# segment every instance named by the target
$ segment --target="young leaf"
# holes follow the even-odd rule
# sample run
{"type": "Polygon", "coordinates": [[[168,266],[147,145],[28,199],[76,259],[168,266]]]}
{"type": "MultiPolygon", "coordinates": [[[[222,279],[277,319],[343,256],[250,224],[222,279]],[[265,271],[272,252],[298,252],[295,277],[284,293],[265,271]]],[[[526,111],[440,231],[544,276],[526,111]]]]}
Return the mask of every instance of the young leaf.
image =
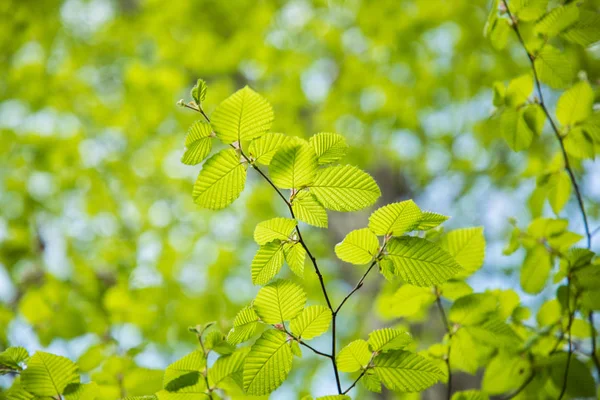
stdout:
{"type": "Polygon", "coordinates": [[[265,323],[274,324],[289,320],[301,313],[306,303],[306,294],[300,286],[288,280],[278,279],[263,287],[258,293],[254,303],[254,307],[258,315],[265,323]]]}
{"type": "MultiPolygon", "coordinates": [[[[571,356],[567,379],[566,393],[571,398],[588,398],[596,396],[596,384],[594,378],[591,373],[589,368],[581,361],[577,357],[571,356]]],[[[567,360],[568,355],[564,352],[560,352],[553,355],[551,359],[550,376],[552,381],[556,387],[562,388],[567,360]]]]}
{"type": "Polygon", "coordinates": [[[277,330],[267,330],[263,334],[255,343],[246,357],[244,362],[243,373],[243,386],[246,393],[250,395],[266,395],[270,393],[282,384],[291,369],[293,356],[285,333],[277,330]]]}
{"type": "Polygon", "coordinates": [[[338,161],[345,156],[348,146],[344,137],[335,133],[318,133],[309,138],[309,143],[313,148],[317,157],[318,164],[326,164],[338,161]]]}
{"type": "Polygon", "coordinates": [[[354,372],[367,367],[371,359],[372,353],[368,348],[368,343],[361,339],[352,342],[345,347],[341,349],[336,358],[336,363],[339,370],[343,372],[354,372]]]}
{"type": "Polygon", "coordinates": [[[458,273],[461,269],[460,265],[453,259],[451,255],[437,245],[425,239],[414,237],[401,237],[391,239],[387,247],[388,257],[392,260],[400,277],[407,282],[419,286],[431,286],[442,283],[458,273]]]}
{"type": "Polygon", "coordinates": [[[280,270],[284,262],[284,249],[282,244],[277,240],[261,246],[260,247],[252,261],[251,267],[252,281],[254,285],[263,285],[269,282],[280,270]]]}
{"type": "Polygon", "coordinates": [[[399,236],[408,231],[417,224],[421,219],[421,212],[418,206],[411,200],[394,203],[381,207],[371,214],[369,218],[369,227],[376,235],[388,235],[399,236]]]}
{"type": "Polygon", "coordinates": [[[498,301],[496,297],[487,293],[477,293],[464,296],[456,300],[453,304],[449,312],[448,317],[451,322],[463,325],[475,325],[483,322],[493,313],[498,309],[498,301]]]}
{"type": "Polygon", "coordinates": [[[408,332],[396,329],[388,328],[384,328],[382,329],[376,330],[370,333],[368,341],[369,349],[373,352],[385,352],[391,350],[395,350],[402,349],[412,342],[412,337],[408,332]]]}
{"type": "Polygon", "coordinates": [[[536,294],[542,291],[548,279],[551,268],[551,259],[550,255],[544,247],[540,245],[529,250],[525,259],[521,272],[520,280],[521,286],[526,293],[532,294],[536,294]]]}
{"type": "Polygon", "coordinates": [[[21,371],[22,369],[21,365],[28,357],[29,359],[29,354],[25,348],[21,347],[10,347],[4,351],[0,353],[0,376],[11,371],[21,371]]]}
{"type": "Polygon", "coordinates": [[[586,47],[592,45],[600,40],[600,29],[597,28],[600,26],[600,15],[595,11],[584,9],[580,9],[579,14],[579,20],[572,25],[563,32],[562,32],[561,36],[569,41],[586,47]]]}
{"type": "Polygon", "coordinates": [[[249,146],[248,151],[250,156],[254,158],[255,162],[267,166],[270,164],[273,157],[280,148],[288,141],[288,137],[281,133],[268,133],[261,137],[252,141],[249,146]]]}
{"type": "Polygon", "coordinates": [[[554,47],[546,44],[541,51],[535,56],[535,68],[541,81],[556,89],[564,88],[569,85],[575,74],[575,69],[570,59],[563,53],[554,47]]]}
{"type": "Polygon", "coordinates": [[[517,107],[527,102],[533,90],[534,85],[533,78],[530,74],[525,74],[511,80],[507,88],[505,97],[506,99],[506,104],[511,107],[517,107]]]}
{"type": "Polygon", "coordinates": [[[216,210],[224,208],[237,199],[244,188],[246,177],[246,170],[244,165],[240,161],[237,152],[233,149],[226,149],[215,154],[206,161],[193,188],[193,195],[195,203],[205,208],[216,210]]]}
{"type": "Polygon", "coordinates": [[[292,271],[298,276],[302,278],[304,277],[304,268],[306,256],[306,252],[304,248],[301,243],[297,242],[295,243],[285,243],[283,248],[284,252],[284,256],[285,260],[292,271]]]}
{"type": "Polygon", "coordinates": [[[297,224],[297,222],[293,219],[280,217],[276,217],[259,223],[256,227],[254,233],[254,239],[257,244],[264,245],[275,240],[288,241],[297,224]]]}
{"type": "Polygon", "coordinates": [[[203,353],[199,350],[195,350],[177,361],[171,364],[166,368],[163,380],[163,388],[171,392],[190,393],[198,393],[203,392],[206,388],[206,384],[201,374],[206,364],[206,359],[203,353]]]}
{"type": "Polygon", "coordinates": [[[446,250],[465,271],[470,274],[478,270],[483,265],[485,254],[485,240],[482,227],[456,229],[443,236],[440,242],[440,246],[446,250]]]}
{"type": "Polygon", "coordinates": [[[217,385],[226,378],[243,369],[245,359],[250,349],[246,348],[242,348],[229,355],[219,357],[209,370],[208,373],[209,384],[213,387],[217,385]]]}
{"type": "Polygon", "coordinates": [[[572,25],[578,20],[579,14],[579,6],[573,3],[568,5],[556,7],[547,14],[536,24],[535,29],[537,34],[549,37],[552,37],[557,35],[572,25]]]}
{"type": "Polygon", "coordinates": [[[247,340],[255,334],[260,322],[259,317],[251,306],[248,306],[241,310],[236,316],[233,323],[233,327],[230,331],[227,337],[227,340],[230,344],[235,345],[239,344],[247,340]]]}
{"type": "Polygon", "coordinates": [[[587,81],[580,81],[564,93],[562,94],[557,103],[556,115],[559,122],[564,126],[570,126],[583,121],[592,113],[592,108],[594,100],[594,94],[592,89],[587,81]]]}
{"type": "Polygon", "coordinates": [[[379,393],[381,393],[381,382],[380,380],[375,373],[371,370],[369,370],[363,377],[360,382],[363,387],[372,392],[379,393]]]}
{"type": "Polygon", "coordinates": [[[465,391],[461,391],[454,393],[451,399],[452,400],[489,400],[489,396],[485,393],[482,392],[478,390],[469,390],[465,391]]]}
{"type": "Polygon", "coordinates": [[[565,149],[569,155],[579,159],[583,159],[594,158],[595,154],[594,138],[590,134],[587,129],[578,126],[575,128],[570,130],[564,140],[565,149]]]}
{"type": "Polygon", "coordinates": [[[571,193],[571,181],[568,174],[564,171],[560,171],[560,172],[553,174],[548,183],[550,187],[549,196],[549,201],[554,213],[558,215],[564,207],[568,201],[570,197],[571,193]]]}
{"type": "Polygon", "coordinates": [[[328,218],[326,210],[313,194],[308,191],[301,191],[292,199],[292,208],[295,216],[298,220],[317,227],[327,228],[328,224],[328,218]]]}
{"type": "Polygon", "coordinates": [[[438,226],[449,219],[449,217],[444,215],[435,213],[430,211],[423,211],[418,222],[415,227],[412,228],[412,230],[424,231],[432,229],[438,226]]]}
{"type": "Polygon", "coordinates": [[[272,158],[269,169],[271,179],[277,187],[287,189],[298,189],[308,185],[314,181],[318,165],[314,150],[307,144],[301,143],[296,145],[282,147],[272,158]]]}
{"type": "Polygon", "coordinates": [[[423,390],[435,384],[444,375],[436,366],[426,359],[416,354],[401,350],[396,350],[378,355],[374,360],[374,371],[384,385],[390,390],[408,392],[414,392],[423,390]]]}
{"type": "Polygon", "coordinates": [[[531,144],[536,133],[532,130],[524,117],[524,109],[505,109],[500,116],[500,123],[502,135],[511,149],[518,152],[527,149],[531,144]]]}
{"type": "Polygon", "coordinates": [[[186,150],[182,157],[181,162],[188,165],[197,165],[207,157],[212,148],[212,129],[209,123],[202,121],[195,121],[188,131],[185,142],[186,150]]]}
{"type": "Polygon", "coordinates": [[[510,3],[513,14],[521,21],[533,21],[537,20],[546,13],[548,5],[548,0],[514,0],[510,2],[510,3]]]}
{"type": "Polygon", "coordinates": [[[38,351],[29,359],[27,367],[21,374],[21,383],[24,389],[37,396],[59,397],[70,383],[79,383],[79,376],[77,373],[77,365],[65,357],[59,356],[44,352],[38,351]]]}
{"type": "Polygon", "coordinates": [[[206,82],[202,79],[198,79],[196,85],[192,88],[190,93],[192,97],[198,106],[202,106],[201,105],[204,100],[206,96],[207,90],[207,86],[206,82]]]}
{"type": "Polygon", "coordinates": [[[360,210],[373,204],[378,199],[381,194],[380,190],[373,178],[365,172],[353,166],[346,165],[344,166],[332,166],[323,168],[318,170],[314,181],[310,186],[310,190],[325,208],[343,212],[360,210]]]}
{"type": "Polygon", "coordinates": [[[298,316],[291,320],[290,325],[291,332],[297,337],[303,339],[311,339],[321,335],[328,330],[332,319],[332,315],[330,309],[326,307],[318,305],[306,307],[298,316]]]}
{"type": "Polygon", "coordinates": [[[376,235],[368,228],[363,228],[351,232],[345,237],[343,241],[335,246],[335,252],[339,259],[357,265],[365,264],[372,260],[378,252],[379,248],[379,241],[376,235]]]}
{"type": "Polygon", "coordinates": [[[211,123],[217,136],[226,144],[253,139],[261,136],[269,130],[274,119],[274,116],[272,108],[268,101],[250,88],[246,86],[229,97],[219,104],[213,113],[211,119],[211,123]]]}

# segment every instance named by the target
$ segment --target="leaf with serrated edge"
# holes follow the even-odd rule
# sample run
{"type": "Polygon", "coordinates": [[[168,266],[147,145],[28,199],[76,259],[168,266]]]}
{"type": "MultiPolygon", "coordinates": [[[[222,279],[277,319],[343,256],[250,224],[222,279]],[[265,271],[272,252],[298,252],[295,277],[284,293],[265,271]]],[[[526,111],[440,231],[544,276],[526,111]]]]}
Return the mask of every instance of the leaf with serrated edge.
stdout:
{"type": "Polygon", "coordinates": [[[262,285],[268,283],[280,270],[284,262],[284,256],[283,245],[279,241],[275,241],[266,244],[260,247],[252,261],[251,268],[252,282],[256,285],[262,285]]]}
{"type": "Polygon", "coordinates": [[[227,337],[228,343],[235,345],[239,344],[247,340],[255,334],[260,323],[259,318],[254,309],[250,305],[241,310],[236,316],[234,320],[233,327],[230,331],[227,337]]]}
{"type": "Polygon", "coordinates": [[[163,387],[170,391],[176,391],[180,393],[200,393],[206,389],[206,385],[204,379],[200,376],[206,365],[206,359],[203,353],[199,350],[195,350],[187,355],[171,364],[166,368],[163,380],[163,387]]]}
{"type": "Polygon", "coordinates": [[[594,93],[591,87],[587,81],[581,81],[576,84],[560,96],[560,97],[557,103],[556,114],[558,121],[564,126],[569,126],[583,121],[591,114],[594,100],[594,93]]]}
{"type": "Polygon", "coordinates": [[[275,324],[292,319],[302,311],[306,302],[306,294],[300,286],[288,280],[278,279],[268,284],[259,291],[254,302],[255,311],[264,322],[270,324],[275,324]]]}
{"type": "Polygon", "coordinates": [[[399,236],[408,231],[417,224],[421,217],[421,212],[418,206],[411,200],[388,204],[374,211],[369,218],[369,227],[376,235],[386,235],[390,234],[395,236],[399,236]]]}
{"type": "Polygon", "coordinates": [[[289,240],[290,236],[298,223],[293,219],[280,217],[276,217],[259,223],[256,227],[254,233],[254,239],[257,244],[264,245],[275,240],[279,240],[284,241],[289,240]]]}
{"type": "Polygon", "coordinates": [[[332,318],[331,310],[326,307],[318,305],[306,307],[298,316],[291,320],[290,325],[290,330],[296,337],[304,339],[311,339],[321,335],[327,331],[331,322],[332,318]]]}
{"type": "Polygon", "coordinates": [[[412,337],[408,332],[396,329],[388,328],[384,328],[370,332],[368,342],[370,351],[385,352],[391,350],[402,349],[412,342],[412,337]]]}
{"type": "Polygon", "coordinates": [[[204,208],[218,210],[226,207],[239,197],[244,188],[246,179],[246,170],[244,165],[240,163],[239,157],[236,151],[232,149],[227,149],[215,154],[206,161],[193,188],[193,196],[195,203],[204,208]]]}
{"type": "Polygon", "coordinates": [[[304,268],[306,256],[306,252],[304,248],[301,243],[298,242],[294,243],[284,243],[284,256],[285,260],[292,271],[298,276],[302,278],[304,275],[304,268]]]}
{"type": "Polygon", "coordinates": [[[374,360],[374,370],[376,374],[387,388],[394,391],[413,392],[421,391],[435,384],[442,378],[443,374],[436,366],[426,359],[416,354],[401,350],[396,350],[378,355],[374,360]]]}
{"type": "Polygon", "coordinates": [[[288,137],[281,133],[268,133],[261,137],[252,141],[249,146],[248,151],[249,155],[254,158],[255,162],[267,166],[270,164],[273,157],[280,148],[288,141],[288,137]]]}
{"type": "Polygon", "coordinates": [[[368,228],[363,228],[348,233],[342,242],[335,246],[335,252],[338,258],[342,260],[353,264],[360,265],[365,264],[372,260],[377,253],[379,248],[379,241],[376,235],[368,228]]]}
{"type": "Polygon", "coordinates": [[[576,71],[571,59],[561,51],[549,45],[545,45],[543,49],[538,53],[535,59],[535,68],[541,81],[556,89],[561,89],[568,85],[574,77],[576,71]]]}
{"type": "Polygon", "coordinates": [[[208,373],[209,384],[213,387],[219,384],[223,380],[238,371],[243,370],[244,361],[250,349],[248,348],[242,348],[229,355],[219,357],[209,370],[208,373]]]}
{"type": "Polygon", "coordinates": [[[313,194],[307,191],[301,191],[292,199],[292,209],[296,218],[301,221],[311,225],[323,228],[327,228],[328,224],[328,218],[326,210],[313,194]]]}
{"type": "Polygon", "coordinates": [[[313,148],[316,154],[318,163],[321,164],[326,164],[338,161],[345,156],[348,146],[344,137],[338,134],[325,132],[321,133],[318,133],[309,138],[309,143],[313,148]]]}
{"type": "Polygon", "coordinates": [[[473,227],[453,230],[444,235],[440,241],[440,246],[446,250],[464,270],[459,273],[460,276],[466,272],[465,276],[478,270],[483,264],[485,256],[485,240],[483,232],[483,227],[473,227]]]}
{"type": "Polygon", "coordinates": [[[62,394],[67,385],[79,382],[79,376],[77,373],[77,365],[67,358],[44,352],[38,351],[29,359],[27,367],[21,374],[21,383],[26,390],[34,395],[41,396],[57,397],[62,394]]]}
{"type": "Polygon", "coordinates": [[[211,117],[211,123],[217,136],[226,144],[230,144],[237,141],[250,140],[261,136],[269,130],[274,119],[274,116],[272,108],[268,101],[250,88],[246,86],[229,97],[217,106],[211,117]]]}
{"type": "Polygon", "coordinates": [[[336,363],[339,370],[343,372],[354,372],[366,367],[369,363],[372,353],[368,348],[367,342],[361,339],[352,342],[345,347],[341,349],[336,358],[336,363]]]}
{"type": "Polygon", "coordinates": [[[300,144],[289,146],[282,146],[272,158],[269,168],[270,176],[272,181],[277,187],[285,189],[298,189],[306,186],[314,181],[318,165],[314,151],[308,144],[300,143],[300,144]]]}
{"type": "Polygon", "coordinates": [[[247,394],[252,395],[266,395],[270,393],[282,384],[291,369],[293,356],[288,340],[287,336],[284,332],[273,330],[267,330],[263,334],[255,343],[246,357],[244,362],[243,373],[243,386],[247,394]]]}
{"type": "Polygon", "coordinates": [[[411,230],[418,230],[423,231],[432,229],[438,226],[449,219],[449,217],[441,214],[436,213],[429,211],[422,211],[420,220],[418,222],[411,230]]]}
{"type": "Polygon", "coordinates": [[[397,272],[403,280],[414,285],[421,286],[431,286],[443,283],[458,273],[461,269],[460,265],[454,260],[452,256],[436,244],[424,239],[413,237],[401,237],[397,238],[392,238],[388,244],[386,250],[389,258],[393,261],[397,272]]]}
{"type": "Polygon", "coordinates": [[[186,150],[181,159],[181,163],[189,165],[196,165],[203,161],[209,154],[212,148],[212,129],[209,123],[202,121],[196,121],[189,129],[186,137],[185,144],[186,150]]]}
{"type": "Polygon", "coordinates": [[[323,168],[318,170],[314,181],[310,186],[310,190],[324,207],[332,210],[346,212],[359,210],[374,204],[381,194],[380,190],[373,178],[365,172],[353,166],[346,165],[344,166],[332,166],[323,168]]]}

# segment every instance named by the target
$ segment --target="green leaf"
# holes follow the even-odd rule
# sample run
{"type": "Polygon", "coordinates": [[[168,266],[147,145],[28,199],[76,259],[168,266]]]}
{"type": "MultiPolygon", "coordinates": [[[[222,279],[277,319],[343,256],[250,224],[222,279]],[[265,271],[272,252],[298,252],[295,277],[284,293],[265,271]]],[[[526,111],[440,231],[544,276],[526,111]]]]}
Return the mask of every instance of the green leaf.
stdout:
{"type": "Polygon", "coordinates": [[[328,218],[326,210],[313,194],[307,191],[300,191],[292,200],[292,209],[295,216],[298,220],[317,227],[327,228],[328,224],[328,218]]]}
{"type": "Polygon", "coordinates": [[[266,395],[272,392],[283,383],[291,369],[293,357],[286,333],[276,330],[267,330],[263,334],[254,344],[244,361],[243,378],[243,387],[247,394],[252,395],[266,395]]]}
{"type": "Polygon", "coordinates": [[[258,223],[254,232],[254,239],[257,244],[264,245],[275,240],[288,241],[297,224],[296,220],[282,217],[277,217],[258,223]]]}
{"type": "Polygon", "coordinates": [[[290,327],[291,332],[297,337],[303,339],[311,339],[321,335],[328,330],[332,319],[332,314],[330,309],[326,307],[318,305],[306,307],[298,316],[291,320],[290,327]]]}
{"type": "Polygon", "coordinates": [[[226,144],[237,142],[244,140],[250,140],[261,136],[269,130],[274,119],[274,116],[272,108],[268,101],[250,88],[246,86],[229,97],[217,106],[211,117],[211,123],[217,136],[226,144]]]}
{"type": "Polygon", "coordinates": [[[449,312],[448,317],[450,321],[462,325],[475,325],[483,322],[493,313],[498,309],[498,302],[496,297],[487,293],[477,293],[464,296],[456,300],[453,304],[449,312]]]}
{"type": "Polygon", "coordinates": [[[345,156],[348,146],[344,137],[335,133],[318,133],[309,138],[309,143],[313,148],[316,155],[318,164],[326,164],[338,161],[345,156]]]}
{"type": "MultiPolygon", "coordinates": [[[[596,387],[594,379],[589,368],[576,357],[572,355],[570,361],[567,379],[566,393],[569,397],[576,398],[588,398],[596,396],[596,387]]],[[[557,387],[562,389],[567,359],[567,353],[561,352],[552,356],[552,365],[550,371],[550,375],[552,382],[557,387]]]]}
{"type": "Polygon", "coordinates": [[[449,219],[449,217],[441,214],[436,213],[429,211],[422,211],[420,218],[416,226],[412,230],[424,231],[432,229],[438,226],[449,219]]]}
{"type": "Polygon", "coordinates": [[[500,351],[489,363],[484,372],[482,383],[482,389],[490,394],[499,394],[508,393],[518,388],[530,375],[530,365],[526,358],[507,352],[500,351]]]}
{"type": "Polygon", "coordinates": [[[508,324],[496,317],[492,316],[491,318],[485,319],[480,325],[472,325],[464,327],[476,341],[486,345],[509,350],[517,348],[521,345],[521,339],[512,329],[508,324]]]}
{"type": "Polygon", "coordinates": [[[569,57],[559,50],[549,45],[545,45],[543,49],[536,55],[534,64],[540,80],[552,87],[558,89],[568,86],[571,82],[575,74],[575,69],[569,57]]]}
{"type": "Polygon", "coordinates": [[[551,256],[544,247],[540,245],[528,250],[528,252],[521,270],[520,280],[521,286],[526,293],[533,294],[540,293],[544,287],[548,279],[551,268],[551,256]]]}
{"type": "Polygon", "coordinates": [[[536,24],[535,29],[537,34],[549,37],[552,37],[557,35],[575,23],[579,17],[579,6],[574,3],[568,5],[556,7],[547,14],[536,24]]]}
{"type": "Polygon", "coordinates": [[[10,347],[4,351],[0,353],[0,376],[11,371],[21,371],[22,369],[21,364],[29,358],[29,353],[25,348],[21,347],[10,347]]]}
{"type": "Polygon", "coordinates": [[[569,155],[579,159],[589,159],[595,157],[595,152],[594,139],[587,130],[580,127],[571,130],[564,139],[564,143],[565,149],[569,155]]]}
{"type": "Polygon", "coordinates": [[[525,118],[525,110],[529,108],[522,108],[520,109],[506,109],[501,113],[500,117],[501,131],[503,136],[507,143],[513,151],[521,151],[527,149],[531,144],[536,133],[525,118]]]}
{"type": "Polygon", "coordinates": [[[206,389],[206,384],[201,375],[206,365],[206,359],[203,353],[199,350],[195,350],[177,361],[171,364],[166,368],[163,380],[163,388],[170,392],[189,393],[200,393],[206,389]]]}
{"type": "Polygon", "coordinates": [[[302,143],[292,146],[285,146],[278,150],[271,161],[269,169],[271,179],[277,187],[287,189],[298,189],[306,186],[314,181],[318,165],[314,150],[307,144],[302,143]]]}
{"type": "Polygon", "coordinates": [[[548,6],[548,0],[514,0],[510,2],[512,12],[519,20],[524,21],[533,21],[537,20],[545,14],[548,6]]]}
{"type": "Polygon", "coordinates": [[[224,208],[237,199],[244,188],[246,177],[246,167],[240,162],[238,154],[234,149],[226,149],[215,154],[206,161],[193,188],[193,195],[195,203],[204,208],[216,210],[224,208]]]}
{"type": "Polygon", "coordinates": [[[559,214],[569,200],[571,193],[571,181],[569,175],[564,171],[560,171],[557,173],[552,175],[548,183],[550,187],[548,199],[553,210],[556,214],[559,214]]]}
{"type": "Polygon", "coordinates": [[[433,385],[444,376],[436,366],[426,359],[416,354],[401,350],[396,350],[378,355],[374,360],[374,371],[384,385],[389,389],[395,391],[414,392],[423,390],[433,385]]]}
{"type": "Polygon", "coordinates": [[[65,389],[63,398],[66,400],[94,400],[97,398],[97,394],[98,388],[96,382],[92,382],[85,384],[69,384],[65,389]]]}
{"type": "Polygon", "coordinates": [[[57,397],[62,394],[67,385],[80,382],[76,364],[64,357],[38,351],[29,359],[27,368],[21,374],[21,382],[24,389],[33,394],[39,396],[44,396],[57,397]]]}
{"type": "Polygon", "coordinates": [[[421,219],[421,212],[418,206],[411,200],[404,201],[390,204],[382,207],[373,212],[369,218],[369,227],[376,235],[388,235],[399,236],[408,231],[419,223],[421,219]]]}
{"type": "Polygon", "coordinates": [[[304,268],[306,256],[306,252],[304,248],[300,242],[296,242],[294,243],[285,243],[283,247],[285,260],[292,271],[298,276],[302,278],[304,275],[304,268]]]}
{"type": "Polygon", "coordinates": [[[394,293],[389,302],[385,302],[385,309],[381,311],[384,315],[390,315],[390,317],[401,317],[419,315],[429,308],[436,298],[433,292],[430,288],[419,287],[414,285],[404,284],[394,293]]]}
{"type": "Polygon", "coordinates": [[[371,359],[372,353],[368,348],[368,343],[361,339],[352,342],[340,350],[340,351],[336,357],[336,363],[339,371],[346,372],[354,372],[367,367],[371,359]]]}
{"type": "Polygon", "coordinates": [[[463,391],[455,392],[452,397],[451,400],[489,400],[489,396],[487,394],[477,390],[466,390],[468,391],[463,391]]]}
{"type": "Polygon", "coordinates": [[[202,103],[205,99],[207,91],[207,86],[206,82],[202,79],[198,79],[196,85],[192,88],[190,93],[192,97],[198,106],[201,106],[202,103]]]}
{"type": "Polygon", "coordinates": [[[368,371],[363,377],[360,382],[363,387],[372,392],[379,393],[381,393],[381,382],[377,375],[372,371],[368,371]]]}
{"type": "Polygon", "coordinates": [[[251,267],[252,281],[254,285],[263,285],[269,282],[280,270],[284,262],[284,247],[278,240],[266,244],[260,247],[252,261],[251,267]]]}
{"type": "Polygon", "coordinates": [[[517,107],[527,102],[533,90],[534,84],[531,74],[526,74],[518,77],[510,81],[506,91],[505,100],[506,98],[506,104],[511,107],[517,107]]]}
{"type": "Polygon", "coordinates": [[[594,99],[594,93],[591,87],[587,81],[580,81],[564,93],[562,94],[557,103],[556,115],[559,122],[564,126],[569,126],[584,121],[587,117],[591,115],[594,99]]]}
{"type": "Polygon", "coordinates": [[[376,235],[368,228],[361,229],[355,230],[347,234],[343,241],[339,243],[335,246],[335,252],[338,258],[351,264],[360,265],[368,263],[377,255],[379,248],[379,241],[376,235]]]}
{"type": "Polygon", "coordinates": [[[476,271],[483,265],[485,254],[485,240],[483,232],[483,227],[473,227],[454,230],[443,236],[440,242],[440,246],[446,250],[464,270],[458,274],[466,276],[476,271]]]}
{"type": "Polygon", "coordinates": [[[600,14],[595,11],[584,9],[580,9],[579,14],[579,20],[564,31],[561,36],[572,42],[586,47],[592,45],[600,40],[600,14]]]}
{"type": "Polygon", "coordinates": [[[209,384],[214,387],[222,381],[235,373],[243,370],[244,361],[250,349],[246,348],[241,348],[231,354],[219,357],[209,370],[208,373],[209,384]]]}
{"type": "Polygon", "coordinates": [[[388,328],[381,329],[370,332],[368,341],[369,349],[373,352],[385,352],[391,350],[403,349],[413,341],[411,336],[408,332],[396,329],[388,328]]]}
{"type": "Polygon", "coordinates": [[[397,272],[403,280],[414,285],[421,286],[431,286],[442,283],[458,273],[461,269],[460,265],[453,259],[451,255],[437,245],[425,239],[414,237],[402,237],[391,239],[386,249],[389,257],[394,263],[397,272]]]}
{"type": "Polygon", "coordinates": [[[330,395],[318,397],[316,400],[351,400],[351,397],[347,395],[342,395],[330,395]]]}
{"type": "Polygon", "coordinates": [[[207,157],[212,148],[212,129],[210,124],[203,121],[195,121],[189,129],[186,137],[185,144],[186,150],[182,157],[181,162],[188,165],[197,165],[207,157]]]}
{"type": "Polygon", "coordinates": [[[209,400],[208,394],[204,393],[184,393],[170,392],[165,390],[161,390],[155,394],[155,397],[149,396],[134,397],[131,399],[138,400],[155,400],[153,399],[162,400],[209,400]]]}
{"type": "Polygon", "coordinates": [[[205,337],[204,342],[204,346],[206,351],[213,351],[219,354],[223,355],[227,355],[233,353],[236,347],[227,342],[225,337],[220,330],[211,330],[205,337]]]}
{"type": "Polygon", "coordinates": [[[280,148],[288,142],[288,137],[281,133],[268,133],[261,137],[252,141],[249,146],[248,151],[249,155],[254,159],[256,163],[268,166],[270,164],[273,157],[280,148]]]}
{"type": "Polygon", "coordinates": [[[539,309],[536,318],[537,322],[540,327],[544,327],[553,325],[557,323],[562,317],[562,313],[560,303],[555,299],[551,299],[543,303],[539,309]]]}
{"type": "Polygon", "coordinates": [[[343,212],[359,210],[374,204],[381,194],[380,190],[376,183],[370,175],[354,166],[347,165],[343,166],[332,166],[318,169],[315,180],[310,186],[310,190],[325,208],[343,212]]]}
{"type": "Polygon", "coordinates": [[[260,322],[259,317],[251,306],[248,306],[241,310],[236,316],[233,323],[233,327],[230,331],[227,337],[227,340],[230,344],[235,345],[239,344],[247,340],[255,334],[260,322]]]}
{"type": "Polygon", "coordinates": [[[306,301],[306,294],[300,286],[288,280],[279,279],[272,282],[259,291],[254,302],[254,307],[258,315],[265,323],[274,324],[289,320],[301,313],[304,308],[306,301]]]}

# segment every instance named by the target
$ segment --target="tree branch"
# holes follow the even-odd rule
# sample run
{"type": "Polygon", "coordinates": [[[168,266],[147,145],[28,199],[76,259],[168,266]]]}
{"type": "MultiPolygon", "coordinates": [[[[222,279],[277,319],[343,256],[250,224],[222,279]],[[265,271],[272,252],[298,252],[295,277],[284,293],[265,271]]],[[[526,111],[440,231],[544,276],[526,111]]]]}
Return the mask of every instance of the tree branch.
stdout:
{"type": "Polygon", "coordinates": [[[436,303],[446,330],[449,337],[448,350],[445,361],[447,366],[448,372],[447,394],[447,399],[450,400],[452,392],[452,376],[450,360],[451,345],[452,331],[444,309],[441,301],[441,297],[438,289],[436,285],[435,289],[436,293],[436,303]]]}

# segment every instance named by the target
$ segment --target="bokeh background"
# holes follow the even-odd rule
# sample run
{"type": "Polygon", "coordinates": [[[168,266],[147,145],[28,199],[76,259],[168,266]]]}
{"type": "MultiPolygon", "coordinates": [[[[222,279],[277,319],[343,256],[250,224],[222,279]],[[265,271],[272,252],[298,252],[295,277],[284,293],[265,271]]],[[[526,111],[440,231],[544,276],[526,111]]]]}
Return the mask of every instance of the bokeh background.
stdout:
{"type": "MultiPolygon", "coordinates": [[[[556,150],[554,137],[544,134],[527,153],[513,153],[488,122],[492,111],[492,84],[527,72],[528,61],[518,44],[497,52],[482,34],[490,4],[487,0],[226,0],[1,0],[0,5],[0,346],[21,345],[32,351],[43,349],[81,361],[82,371],[109,386],[120,380],[128,395],[152,393],[162,377],[159,370],[197,345],[187,326],[214,320],[227,330],[235,313],[253,298],[258,289],[250,282],[250,262],[257,247],[251,239],[255,223],[286,212],[270,188],[252,173],[243,196],[223,212],[202,211],[194,205],[190,191],[200,168],[180,164],[185,132],[198,115],[175,106],[200,76],[208,82],[207,113],[234,91],[247,84],[265,96],[276,110],[273,130],[304,137],[326,130],[344,134],[352,148],[346,161],[373,173],[383,192],[380,204],[413,198],[421,208],[452,216],[446,227],[484,226],[488,243],[485,266],[469,280],[477,291],[493,288],[513,288],[531,308],[555,294],[552,286],[536,297],[520,293],[517,270],[524,254],[501,255],[511,230],[509,216],[524,224],[533,217],[553,214],[548,205],[535,200],[535,176],[556,150]]],[[[342,344],[377,327],[400,323],[410,328],[422,347],[444,336],[437,311],[413,313],[378,308],[378,293],[392,294],[397,286],[373,275],[338,319],[342,344]]],[[[311,229],[304,235],[318,256],[335,304],[351,289],[363,271],[333,258],[332,248],[349,230],[366,225],[368,213],[330,214],[330,230],[311,229]]],[[[289,379],[272,397],[286,399],[307,393],[329,395],[333,386],[330,364],[305,352],[289,379]]],[[[577,172],[594,229],[599,224],[600,163],[588,160],[577,172]]],[[[565,50],[594,83],[600,73],[600,47],[565,50]]],[[[305,280],[311,303],[322,301],[313,270],[307,267],[305,280]]],[[[563,212],[574,232],[584,231],[574,201],[563,212]]],[[[474,387],[480,377],[458,375],[456,387],[474,387]]],[[[427,399],[438,398],[443,389],[440,384],[422,395],[427,399]]],[[[551,109],[560,94],[544,87],[551,109]]],[[[328,336],[315,340],[315,347],[328,348],[328,336]]],[[[379,398],[402,398],[389,392],[379,398]]],[[[9,384],[9,378],[2,378],[0,388],[9,384]]]]}

